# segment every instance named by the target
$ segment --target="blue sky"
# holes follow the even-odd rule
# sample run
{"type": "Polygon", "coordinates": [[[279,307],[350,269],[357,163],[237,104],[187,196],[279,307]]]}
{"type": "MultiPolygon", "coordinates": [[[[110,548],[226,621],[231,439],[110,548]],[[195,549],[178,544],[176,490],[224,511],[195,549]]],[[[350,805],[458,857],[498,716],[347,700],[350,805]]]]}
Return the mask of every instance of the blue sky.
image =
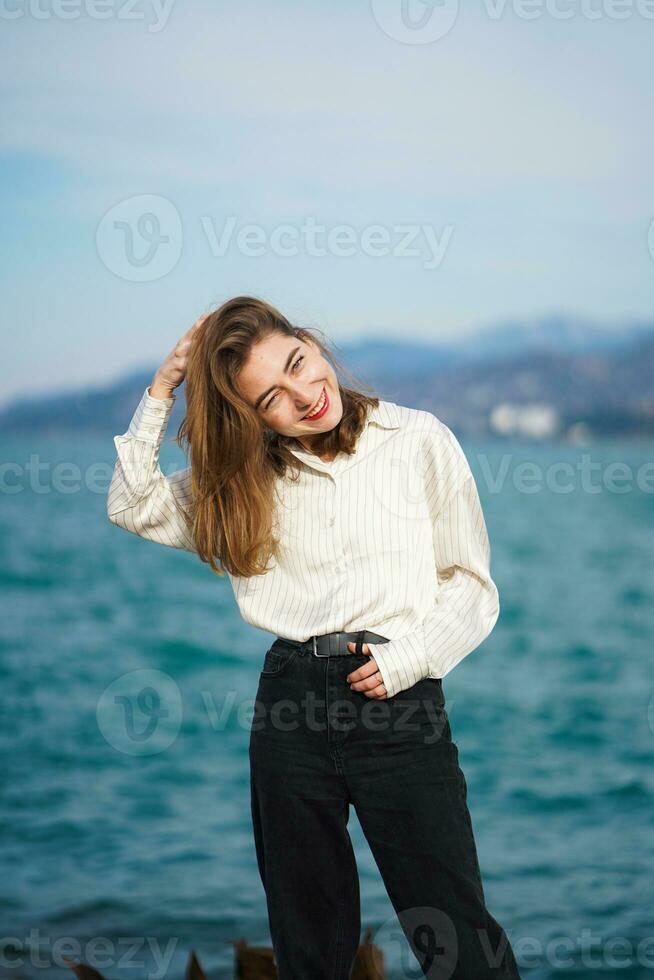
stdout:
{"type": "Polygon", "coordinates": [[[4,334],[10,350],[1,399],[105,381],[160,360],[201,313],[233,295],[248,293],[270,300],[295,322],[321,328],[338,343],[380,334],[435,342],[504,320],[560,312],[594,318],[601,326],[653,315],[654,261],[647,242],[654,213],[652,46],[654,5],[650,0],[532,0],[530,5],[492,0],[455,7],[455,0],[404,0],[412,25],[401,21],[402,0],[206,3],[184,0],[147,2],[59,0],[3,0],[2,26],[2,282],[4,334]]]}

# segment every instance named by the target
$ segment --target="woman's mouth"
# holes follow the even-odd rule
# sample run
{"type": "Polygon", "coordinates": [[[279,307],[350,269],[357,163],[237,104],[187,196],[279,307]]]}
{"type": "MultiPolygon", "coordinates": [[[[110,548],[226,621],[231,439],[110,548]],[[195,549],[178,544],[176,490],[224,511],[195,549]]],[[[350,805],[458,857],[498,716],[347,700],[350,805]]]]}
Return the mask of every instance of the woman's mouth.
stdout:
{"type": "Polygon", "coordinates": [[[302,421],[307,421],[312,422],[318,420],[325,414],[329,407],[329,400],[326,389],[323,387],[321,395],[313,411],[302,418],[302,421]]]}

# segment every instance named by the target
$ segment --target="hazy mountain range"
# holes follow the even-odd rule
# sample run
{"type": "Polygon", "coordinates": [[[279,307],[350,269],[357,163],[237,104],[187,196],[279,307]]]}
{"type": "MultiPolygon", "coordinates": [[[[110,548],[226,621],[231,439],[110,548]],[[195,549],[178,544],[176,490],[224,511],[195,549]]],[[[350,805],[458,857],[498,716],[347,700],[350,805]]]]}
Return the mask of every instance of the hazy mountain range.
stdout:
{"type": "MultiPolygon", "coordinates": [[[[336,356],[357,378],[373,387],[382,398],[431,411],[462,435],[583,440],[601,436],[654,436],[654,321],[618,324],[611,330],[577,318],[552,316],[527,322],[505,322],[463,339],[433,345],[377,339],[333,346],[336,356]]],[[[108,435],[124,432],[145,386],[151,382],[157,364],[126,374],[117,382],[43,396],[18,398],[0,410],[0,431],[32,433],[68,430],[95,432],[108,435]]],[[[168,431],[175,433],[184,413],[183,385],[179,391],[168,431]]]]}

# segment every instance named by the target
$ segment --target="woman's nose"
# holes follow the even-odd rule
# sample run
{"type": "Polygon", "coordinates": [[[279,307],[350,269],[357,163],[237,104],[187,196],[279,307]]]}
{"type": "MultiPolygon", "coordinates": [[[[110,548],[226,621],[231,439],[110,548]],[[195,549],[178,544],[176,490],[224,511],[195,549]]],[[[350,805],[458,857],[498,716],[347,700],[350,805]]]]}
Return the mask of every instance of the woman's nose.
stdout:
{"type": "Polygon", "coordinates": [[[303,388],[295,390],[295,402],[299,411],[308,411],[312,406],[319,395],[319,392],[312,389],[303,388]]]}

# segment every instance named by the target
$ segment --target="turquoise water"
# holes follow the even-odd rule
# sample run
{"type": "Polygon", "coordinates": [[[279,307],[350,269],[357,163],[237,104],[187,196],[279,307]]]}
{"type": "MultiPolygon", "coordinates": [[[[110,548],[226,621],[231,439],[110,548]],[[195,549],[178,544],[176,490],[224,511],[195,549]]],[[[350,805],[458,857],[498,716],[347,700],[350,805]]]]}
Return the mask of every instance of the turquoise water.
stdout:
{"type": "MultiPolygon", "coordinates": [[[[2,764],[0,905],[5,976],[70,978],[70,970],[47,964],[60,953],[95,963],[107,977],[181,977],[191,947],[214,978],[233,977],[231,940],[241,936],[254,943],[269,943],[264,897],[251,836],[247,755],[251,701],[270,636],[241,621],[228,580],[218,578],[194,556],[144,541],[108,524],[104,497],[114,454],[111,440],[50,438],[5,443],[2,505],[2,764]],[[33,457],[42,467],[37,486],[33,457]]],[[[585,446],[464,445],[475,472],[493,548],[493,571],[503,607],[493,635],[443,681],[454,738],[459,748],[489,908],[511,937],[523,975],[532,978],[614,976],[639,979],[654,975],[653,792],[654,486],[645,484],[654,451],[651,444],[585,446]],[[573,468],[570,493],[548,485],[563,462],[575,467],[585,453],[595,466],[592,489],[573,468]],[[494,473],[503,460],[508,469],[502,487],[493,487],[484,464],[494,473]],[[520,463],[532,466],[520,486],[520,463]]],[[[394,914],[353,810],[349,823],[361,874],[362,918],[386,953],[389,977],[416,977],[415,961],[403,960],[394,914]]],[[[176,449],[164,447],[164,468],[182,461],[176,449]]]]}

